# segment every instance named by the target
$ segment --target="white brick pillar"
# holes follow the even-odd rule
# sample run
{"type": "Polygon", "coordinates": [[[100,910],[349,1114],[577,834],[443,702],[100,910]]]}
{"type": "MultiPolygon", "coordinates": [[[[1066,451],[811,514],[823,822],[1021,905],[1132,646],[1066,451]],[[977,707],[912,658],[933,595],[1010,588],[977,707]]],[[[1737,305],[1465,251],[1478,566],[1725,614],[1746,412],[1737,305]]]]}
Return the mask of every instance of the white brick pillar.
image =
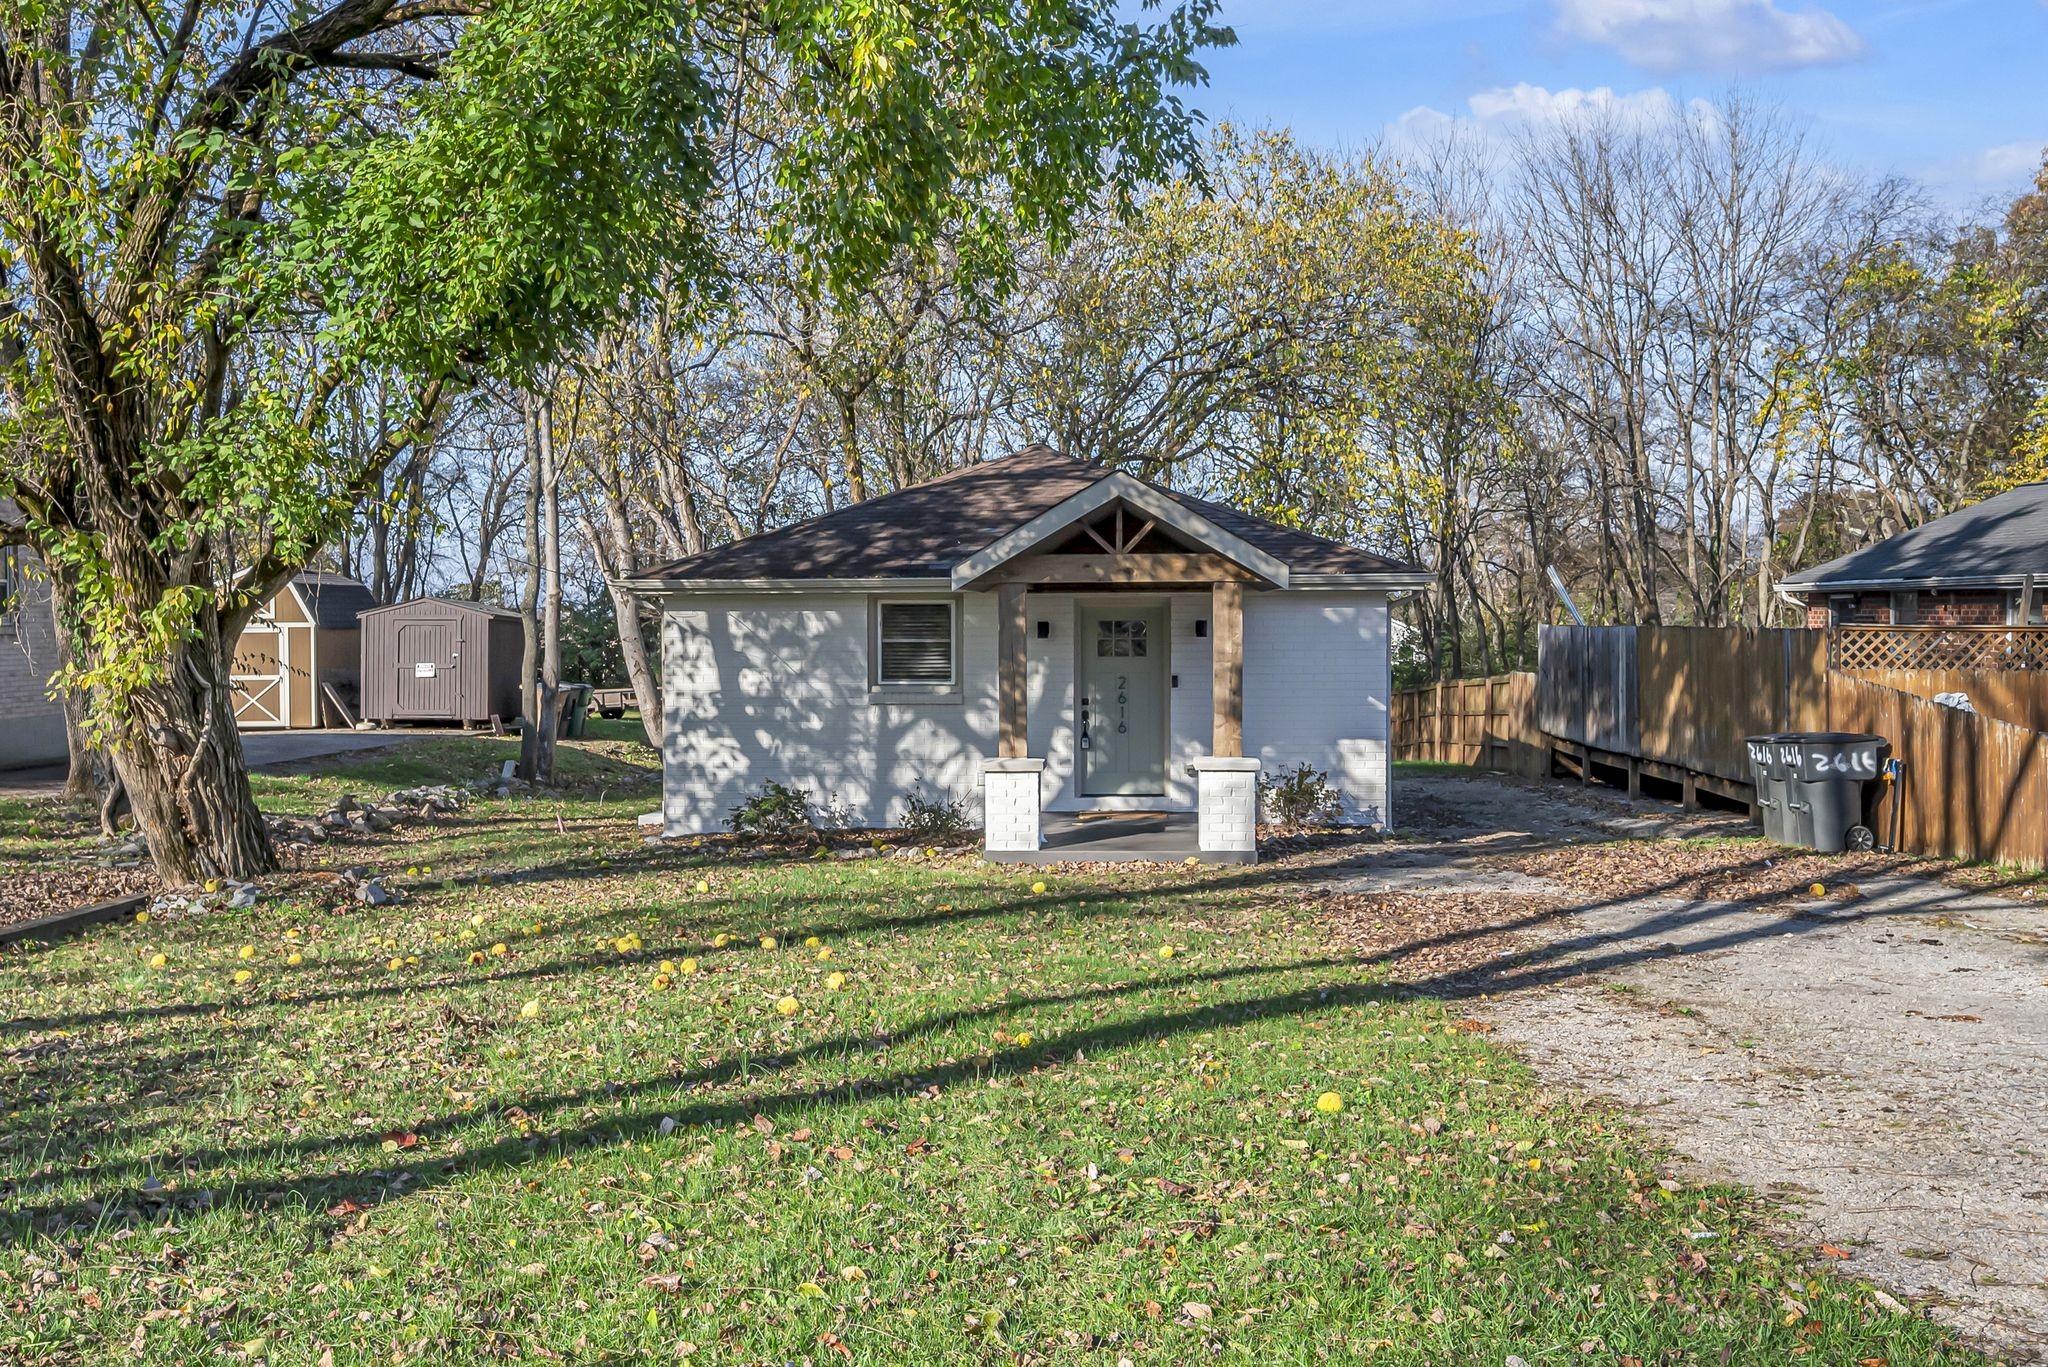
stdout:
{"type": "Polygon", "coordinates": [[[1192,765],[1197,777],[1198,807],[1198,846],[1204,858],[1216,862],[1256,863],[1257,851],[1258,783],[1261,762],[1254,758],[1212,756],[1196,759],[1192,765]]]}
{"type": "Polygon", "coordinates": [[[1040,848],[1041,776],[1046,762],[1043,758],[986,759],[983,763],[984,852],[993,855],[1027,853],[1035,854],[1040,848]]]}

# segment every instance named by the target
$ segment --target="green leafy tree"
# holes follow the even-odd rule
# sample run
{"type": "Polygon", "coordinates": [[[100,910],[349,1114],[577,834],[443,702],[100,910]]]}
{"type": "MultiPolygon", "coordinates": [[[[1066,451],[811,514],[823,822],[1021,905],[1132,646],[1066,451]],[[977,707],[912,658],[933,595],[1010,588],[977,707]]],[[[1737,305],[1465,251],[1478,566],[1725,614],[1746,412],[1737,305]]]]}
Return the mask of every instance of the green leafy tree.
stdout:
{"type": "Polygon", "coordinates": [[[761,227],[823,287],[856,285],[948,223],[998,258],[1011,230],[1054,234],[1100,189],[1114,202],[1193,159],[1191,119],[1173,89],[1200,81],[1199,52],[1229,38],[1203,0],[1121,21],[1108,0],[908,0],[879,6],[847,0],[336,0],[328,5],[227,0],[87,6],[52,0],[0,0],[0,490],[20,510],[0,535],[41,552],[78,650],[68,684],[86,693],[162,875],[173,882],[268,871],[276,860],[251,797],[233,715],[229,663],[238,630],[273,590],[338,534],[455,388],[487,379],[525,384],[540,364],[620,314],[657,277],[692,304],[717,295],[724,273],[709,222],[729,160],[758,165],[775,212],[761,227]],[[379,376],[404,388],[411,410],[370,450],[331,439],[336,395],[379,376]],[[773,143],[744,144],[755,102],[785,114],[773,143]]]}

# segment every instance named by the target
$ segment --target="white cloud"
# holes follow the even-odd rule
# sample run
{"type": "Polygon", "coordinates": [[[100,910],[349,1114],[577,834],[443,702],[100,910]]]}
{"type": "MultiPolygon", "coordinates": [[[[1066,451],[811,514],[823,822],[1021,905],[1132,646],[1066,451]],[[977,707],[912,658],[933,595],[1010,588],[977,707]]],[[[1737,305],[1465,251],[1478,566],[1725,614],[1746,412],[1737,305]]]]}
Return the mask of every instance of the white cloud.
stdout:
{"type": "Polygon", "coordinates": [[[1630,63],[1652,71],[1704,70],[1729,75],[1839,63],[1860,58],[1867,49],[1861,37],[1839,17],[1824,9],[1785,10],[1773,0],[1556,0],[1558,26],[1567,35],[1611,48],[1630,63]]]}
{"type": "MultiPolygon", "coordinates": [[[[1384,144],[1397,156],[1415,154],[1451,141],[1470,138],[1499,149],[1522,133],[1579,120],[1609,118],[1628,123],[1663,124],[1679,118],[1680,104],[1660,86],[1621,94],[1609,87],[1550,89],[1527,82],[1480,91],[1467,98],[1465,112],[1456,115],[1425,106],[1413,108],[1385,131],[1384,144]]],[[[1701,116],[1712,111],[1696,101],[1690,108],[1701,116]]]]}
{"type": "Polygon", "coordinates": [[[2018,191],[2031,182],[2042,165],[2044,153],[2048,153],[2048,140],[2021,140],[1998,145],[1930,167],[1923,175],[1926,180],[1937,186],[1958,189],[1992,189],[2018,191]]]}

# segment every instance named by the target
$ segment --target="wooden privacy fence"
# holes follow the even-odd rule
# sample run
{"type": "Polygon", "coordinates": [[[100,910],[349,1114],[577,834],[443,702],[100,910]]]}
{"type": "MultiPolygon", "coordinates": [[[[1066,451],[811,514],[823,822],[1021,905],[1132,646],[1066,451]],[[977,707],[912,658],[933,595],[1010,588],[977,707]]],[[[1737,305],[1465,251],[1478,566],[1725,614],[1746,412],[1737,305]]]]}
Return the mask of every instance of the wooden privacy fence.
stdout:
{"type": "Polygon", "coordinates": [[[1854,677],[1923,698],[1952,693],[1965,694],[1978,714],[2038,731],[2048,731],[2048,670],[1880,669],[1860,668],[1846,671],[1854,677]]]}
{"type": "Polygon", "coordinates": [[[1897,802],[1901,849],[1943,857],[2007,862],[2035,869],[2048,867],[2048,733],[1965,712],[1841,672],[1828,674],[1829,729],[1877,734],[1891,742],[1891,754],[1905,761],[1901,784],[1886,786],[1873,818],[1880,840],[1889,840],[1897,802]]]}
{"type": "Polygon", "coordinates": [[[1747,796],[1749,773],[1744,736],[1782,731],[1858,731],[1884,736],[1905,765],[1903,796],[1889,788],[1874,815],[1881,838],[1890,838],[1894,802],[1901,802],[1900,847],[1915,852],[2043,867],[2048,860],[2048,733],[1988,714],[1995,708],[2016,720],[2028,720],[2043,703],[2034,683],[2003,677],[1963,686],[1983,713],[1963,713],[1916,694],[1946,680],[1927,671],[1888,671],[1869,679],[1829,666],[1828,632],[1674,627],[1545,627],[1540,636],[1535,713],[1540,730],[1588,775],[1596,764],[1624,768],[1633,787],[1641,771],[1734,796],[1747,796]]]}
{"type": "Polygon", "coordinates": [[[1449,681],[1395,693],[1389,713],[1396,760],[1451,763],[1537,776],[1548,773],[1549,753],[1534,717],[1535,674],[1516,672],[1487,678],[1449,681]]]}

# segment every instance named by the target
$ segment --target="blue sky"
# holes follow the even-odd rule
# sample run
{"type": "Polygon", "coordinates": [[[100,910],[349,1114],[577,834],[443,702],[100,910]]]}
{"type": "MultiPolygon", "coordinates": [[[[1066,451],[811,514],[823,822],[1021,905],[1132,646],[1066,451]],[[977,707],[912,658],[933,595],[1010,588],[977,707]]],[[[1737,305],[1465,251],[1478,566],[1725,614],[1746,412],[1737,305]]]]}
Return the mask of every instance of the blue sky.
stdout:
{"type": "Polygon", "coordinates": [[[1285,125],[1317,144],[1352,147],[1399,143],[1456,118],[1496,131],[1589,99],[1643,102],[1713,98],[1733,89],[1783,106],[1842,161],[1866,171],[1911,176],[1958,210],[2007,199],[2027,187],[2048,135],[2048,0],[1392,0],[1225,0],[1225,20],[1238,32],[1238,47],[1210,55],[1211,85],[1191,101],[1212,118],[1285,125]]]}

